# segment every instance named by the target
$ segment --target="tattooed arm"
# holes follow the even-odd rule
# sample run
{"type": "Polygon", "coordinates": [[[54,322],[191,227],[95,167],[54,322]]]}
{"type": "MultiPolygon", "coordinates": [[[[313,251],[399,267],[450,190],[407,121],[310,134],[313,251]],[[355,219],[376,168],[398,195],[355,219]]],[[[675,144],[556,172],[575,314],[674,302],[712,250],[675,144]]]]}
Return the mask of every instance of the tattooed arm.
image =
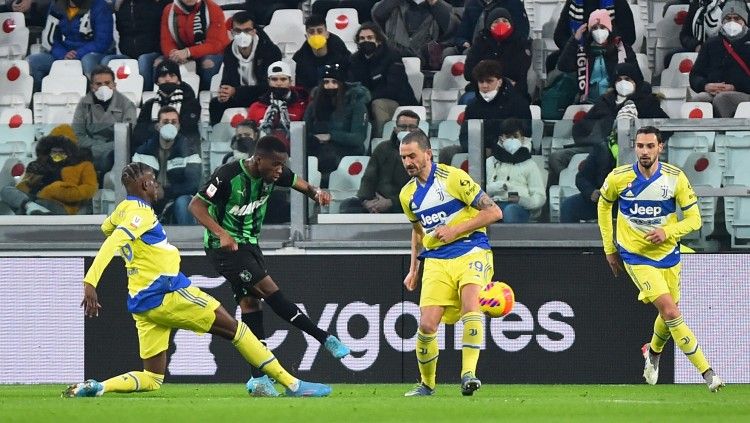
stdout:
{"type": "Polygon", "coordinates": [[[454,226],[441,226],[434,231],[434,235],[443,242],[450,242],[456,239],[457,236],[464,233],[470,233],[476,230],[487,226],[501,219],[502,219],[502,212],[498,205],[494,203],[486,193],[482,192],[472,205],[476,209],[480,212],[473,218],[454,226]]]}

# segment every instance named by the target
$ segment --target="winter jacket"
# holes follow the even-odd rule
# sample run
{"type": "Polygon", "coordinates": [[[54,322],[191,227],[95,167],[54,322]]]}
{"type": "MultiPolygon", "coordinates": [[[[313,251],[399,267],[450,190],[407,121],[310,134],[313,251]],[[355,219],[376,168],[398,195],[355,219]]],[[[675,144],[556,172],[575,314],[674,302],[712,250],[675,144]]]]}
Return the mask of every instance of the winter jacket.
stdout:
{"type": "Polygon", "coordinates": [[[364,155],[364,141],[367,137],[368,115],[368,105],[370,101],[370,95],[367,89],[357,83],[347,88],[342,106],[332,112],[328,121],[317,121],[316,116],[316,98],[319,93],[318,89],[313,90],[312,98],[314,99],[306,109],[304,115],[308,134],[330,133],[332,143],[341,156],[364,155]]]}
{"type": "Polygon", "coordinates": [[[50,32],[51,55],[56,59],[62,59],[70,51],[76,51],[78,60],[87,54],[93,52],[105,54],[111,51],[113,47],[113,17],[111,8],[105,0],[80,0],[79,10],[72,20],[67,19],[68,0],[58,0],[50,4],[49,17],[53,22],[54,27],[50,32]]]}
{"type": "MultiPolygon", "coordinates": [[[[183,99],[179,109],[180,119],[180,133],[184,135],[196,144],[200,141],[199,125],[201,111],[201,107],[190,85],[181,81],[180,88],[183,92],[183,99]]],[[[142,105],[132,137],[131,146],[135,146],[134,149],[143,144],[149,139],[157,135],[157,131],[154,126],[155,120],[154,108],[158,111],[161,107],[158,101],[159,95],[147,101],[142,105]]]]}
{"type": "Polygon", "coordinates": [[[459,138],[463,153],[468,151],[467,128],[469,119],[484,119],[484,147],[491,149],[496,145],[499,137],[503,119],[510,118],[517,118],[525,122],[526,128],[525,135],[530,135],[531,117],[529,101],[512,85],[509,79],[504,78],[495,98],[487,103],[478,93],[475,100],[465,108],[465,121],[461,126],[459,138]]]}
{"type": "Polygon", "coordinates": [[[256,80],[256,86],[241,85],[241,80],[239,72],[239,61],[233,52],[233,43],[231,43],[225,48],[223,62],[224,66],[221,81],[221,85],[233,86],[237,90],[234,96],[238,101],[243,102],[247,99],[246,105],[248,105],[268,90],[267,68],[273,63],[282,59],[282,54],[279,48],[273,43],[265,32],[259,29],[256,32],[258,39],[257,46],[254,46],[255,54],[252,61],[253,67],[253,74],[256,80]]]}
{"type": "MultiPolygon", "coordinates": [[[[616,103],[618,93],[612,90],[599,98],[582,119],[573,125],[572,134],[576,145],[581,146],[597,145],[606,139],[611,132],[618,112],[625,102],[616,103]]],[[[650,92],[651,84],[644,83],[636,92],[627,98],[635,104],[639,118],[668,118],[667,113],[660,107],[660,98],[650,92]]]]}
{"type": "Polygon", "coordinates": [[[112,152],[114,148],[114,123],[136,123],[136,107],[126,96],[115,90],[106,111],[102,104],[95,100],[93,93],[89,92],[81,99],[76,107],[72,124],[77,137],[79,146],[90,149],[95,158],[103,157],[112,152]]]}
{"type": "Polygon", "coordinates": [[[322,57],[315,56],[312,49],[306,41],[294,55],[293,59],[296,64],[295,77],[296,86],[303,86],[309,93],[314,89],[323,78],[324,68],[326,64],[339,64],[341,68],[341,72],[346,75],[350,60],[351,54],[342,40],[337,35],[330,33],[327,42],[327,54],[322,57]]]}
{"type": "MultiPolygon", "coordinates": [[[[614,7],[613,32],[622,37],[624,43],[631,46],[635,43],[636,39],[634,19],[630,6],[627,0],[614,0],[614,7]]],[[[573,34],[570,27],[570,18],[569,14],[570,0],[567,0],[558,19],[554,34],[554,41],[558,48],[563,49],[567,41],[573,34]]],[[[591,12],[602,8],[600,0],[585,0],[583,17],[582,22],[587,24],[591,12]]]]}
{"type": "MultiPolygon", "coordinates": [[[[293,87],[291,90],[290,96],[287,100],[287,109],[290,121],[303,121],[308,101],[307,95],[304,90],[293,87]]],[[[270,99],[271,93],[267,92],[256,101],[249,106],[248,110],[247,119],[254,121],[260,127],[262,121],[267,109],[270,104],[270,99]]],[[[274,135],[281,139],[286,145],[289,152],[290,138],[283,130],[274,130],[270,135],[274,135]]]]}
{"type": "MultiPolygon", "coordinates": [[[[722,34],[708,39],[698,54],[696,61],[690,73],[690,88],[696,92],[705,92],[705,84],[723,82],[734,85],[736,91],[750,94],[750,75],[747,75],[737,62],[730,56],[723,43],[726,38],[722,34]]],[[[750,67],[750,30],[745,36],[731,43],[734,50],[745,63],[750,67]]]]}
{"type": "Polygon", "coordinates": [[[390,199],[395,208],[392,210],[395,212],[400,210],[400,206],[399,195],[402,188],[410,179],[402,163],[398,148],[398,140],[391,139],[379,144],[372,153],[371,157],[365,170],[357,195],[360,200],[369,200],[375,198],[375,194],[378,193],[384,197],[390,199]]]}
{"type": "Polygon", "coordinates": [[[164,56],[169,56],[171,50],[188,48],[191,58],[200,58],[207,55],[220,55],[230,41],[227,32],[223,10],[211,0],[200,0],[189,12],[171,3],[164,8],[161,21],[161,51],[164,56]],[[205,6],[205,15],[206,21],[205,40],[199,44],[195,43],[194,24],[195,16],[203,10],[203,2],[205,6]],[[170,30],[174,30],[179,40],[174,37],[170,30]]]}
{"type": "Polygon", "coordinates": [[[164,8],[171,2],[167,0],[124,0],[116,12],[116,24],[119,35],[118,45],[121,52],[129,57],[137,59],[140,55],[148,53],[161,52],[159,43],[161,19],[164,8]]]}
{"type": "Polygon", "coordinates": [[[443,0],[437,0],[436,4],[432,6],[426,1],[418,5],[410,0],[381,0],[372,7],[372,20],[382,28],[389,43],[403,56],[413,56],[425,58],[422,52],[427,43],[431,41],[440,41],[449,37],[456,29],[459,22],[452,12],[452,6],[443,0]]]}
{"type": "Polygon", "coordinates": [[[489,4],[485,4],[484,0],[467,0],[464,5],[464,12],[454,40],[455,46],[461,46],[466,42],[473,43],[478,33],[487,28],[486,21],[486,17],[490,11],[498,7],[506,8],[511,15],[514,26],[514,35],[518,35],[522,39],[529,39],[530,25],[524,5],[521,0],[491,0],[489,4]]]}
{"type": "Polygon", "coordinates": [[[352,55],[349,71],[349,81],[359,82],[370,91],[372,100],[381,99],[388,99],[396,101],[401,106],[414,105],[418,104],[408,80],[404,65],[399,55],[385,44],[381,44],[369,59],[362,52],[358,51],[352,55]]]}
{"type": "Polygon", "coordinates": [[[484,29],[477,36],[468,52],[464,68],[464,76],[468,81],[472,81],[473,90],[476,91],[476,85],[472,77],[472,73],[477,64],[482,60],[494,60],[500,63],[502,67],[503,76],[514,81],[516,89],[521,93],[527,93],[527,76],[531,63],[531,41],[514,33],[509,39],[498,42],[490,35],[489,30],[484,29]]]}
{"type": "Polygon", "coordinates": [[[590,198],[594,190],[600,189],[609,173],[616,167],[617,161],[611,152],[607,142],[601,142],[595,146],[584,162],[583,166],[576,176],[576,185],[584,198],[590,198]]]}
{"type": "MultiPolygon", "coordinates": [[[[36,148],[38,160],[44,157],[48,157],[50,152],[53,147],[63,148],[69,157],[61,169],[59,178],[40,189],[36,194],[37,198],[52,200],[62,203],[68,214],[77,214],[80,207],[92,199],[99,187],[96,172],[91,159],[91,152],[85,148],[79,149],[74,142],[66,138],[62,145],[58,144],[55,138],[42,138],[36,148]]],[[[34,191],[23,181],[16,186],[20,190],[27,193],[34,191]]]]}
{"type": "Polygon", "coordinates": [[[495,202],[508,201],[508,192],[517,192],[519,197],[519,205],[528,211],[540,211],[546,200],[545,188],[539,168],[536,163],[532,160],[529,152],[530,140],[526,140],[513,156],[525,154],[528,158],[518,163],[503,160],[505,156],[511,157],[506,150],[498,150],[495,155],[488,158],[486,162],[487,181],[486,192],[495,202]]]}
{"type": "Polygon", "coordinates": [[[164,187],[166,201],[172,200],[182,195],[193,195],[198,190],[202,175],[202,162],[197,150],[186,137],[178,135],[168,154],[166,161],[166,167],[161,166],[159,157],[160,151],[160,142],[158,136],[150,138],[147,143],[139,147],[133,156],[132,161],[143,163],[153,168],[158,179],[161,172],[166,171],[166,177],[167,183],[164,187]]]}

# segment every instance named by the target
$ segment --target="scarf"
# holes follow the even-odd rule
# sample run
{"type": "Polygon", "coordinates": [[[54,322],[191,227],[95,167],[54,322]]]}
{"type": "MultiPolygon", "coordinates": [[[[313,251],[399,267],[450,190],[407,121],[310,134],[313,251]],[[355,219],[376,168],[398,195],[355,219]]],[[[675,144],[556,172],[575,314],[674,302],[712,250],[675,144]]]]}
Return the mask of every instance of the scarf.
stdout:
{"type": "Polygon", "coordinates": [[[182,89],[178,87],[170,93],[165,92],[161,90],[158,91],[152,106],[152,121],[158,121],[158,112],[161,107],[167,106],[171,106],[175,108],[179,115],[183,98],[183,93],[182,89]]]}
{"type": "Polygon", "coordinates": [[[275,99],[271,95],[269,102],[269,104],[260,123],[259,129],[262,135],[269,135],[275,130],[282,130],[285,134],[289,135],[290,121],[289,114],[287,108],[287,104],[286,100],[275,99]]]}
{"type": "MultiPolygon", "coordinates": [[[[605,57],[607,50],[611,46],[588,46],[593,55],[597,55],[595,65],[590,75],[589,61],[585,47],[581,44],[577,53],[577,61],[578,67],[577,76],[577,80],[580,97],[579,103],[591,102],[595,99],[590,96],[590,82],[599,82],[603,79],[601,74],[593,75],[594,70],[603,70],[605,74],[604,76],[607,81],[607,88],[609,87],[608,74],[606,71],[606,61],[605,57]]],[[[617,48],[618,58],[618,63],[624,63],[628,57],[623,43],[619,37],[612,38],[612,45],[617,48]]],[[[597,98],[607,90],[599,90],[597,98]]]]}
{"type": "Polygon", "coordinates": [[[257,85],[257,80],[254,74],[254,65],[253,61],[255,57],[258,47],[258,38],[257,34],[254,34],[251,46],[251,52],[248,58],[243,57],[235,43],[232,43],[232,52],[237,59],[239,64],[239,69],[238,69],[240,80],[240,86],[253,86],[257,85]]]}
{"type": "Polygon", "coordinates": [[[726,0],[702,0],[697,8],[692,24],[693,36],[701,42],[705,42],[706,38],[714,35],[718,32],[721,22],[722,7],[725,1],[726,0]]]}
{"type": "Polygon", "coordinates": [[[524,143],[515,153],[511,155],[506,149],[499,145],[496,145],[494,149],[494,157],[500,162],[506,163],[515,164],[521,163],[532,158],[531,154],[528,148],[524,143]]]}
{"type": "Polygon", "coordinates": [[[178,8],[186,14],[190,15],[191,13],[195,12],[193,19],[193,30],[194,36],[193,45],[197,45],[201,44],[205,41],[207,28],[210,26],[210,17],[204,0],[197,5],[198,10],[194,10],[196,6],[189,7],[179,0],[174,0],[173,6],[168,17],[168,27],[172,37],[180,50],[186,47],[185,41],[180,38],[175,8],[178,8]]]}

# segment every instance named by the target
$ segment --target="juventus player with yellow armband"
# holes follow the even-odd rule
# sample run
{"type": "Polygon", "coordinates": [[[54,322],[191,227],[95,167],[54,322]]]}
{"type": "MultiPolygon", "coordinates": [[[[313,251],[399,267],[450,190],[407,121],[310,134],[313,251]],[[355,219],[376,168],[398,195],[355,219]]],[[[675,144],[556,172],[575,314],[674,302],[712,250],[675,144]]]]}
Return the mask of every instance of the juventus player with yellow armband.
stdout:
{"type": "Polygon", "coordinates": [[[713,371],[703,353],[696,337],[686,323],[677,305],[680,299],[680,239],[685,235],[701,228],[701,219],[696,196],[685,174],[678,167],[658,161],[665,145],[660,132],[656,127],[646,126],[637,131],[635,142],[635,151],[638,161],[634,164],[617,167],[608,175],[601,189],[598,205],[598,220],[607,261],[616,277],[623,266],[639,290],[638,299],[645,303],[652,303],[658,310],[651,341],[643,346],[642,350],[645,360],[643,376],[650,385],[657,384],[660,354],[670,337],[702,375],[710,391],[714,392],[724,386],[722,379],[713,371]],[[616,244],[613,239],[612,208],[616,200],[618,204],[616,244]],[[677,220],[677,207],[683,211],[683,220],[677,220]]]}
{"type": "Polygon", "coordinates": [[[439,323],[455,324],[459,319],[463,322],[461,389],[463,395],[469,396],[482,385],[475,375],[479,354],[483,339],[484,316],[479,309],[479,292],[493,277],[493,259],[485,227],[502,218],[501,210],[465,171],[450,166],[433,163],[429,138],[420,130],[407,134],[401,142],[399,152],[404,166],[411,179],[401,190],[400,201],[405,214],[412,223],[410,270],[403,283],[410,292],[417,287],[419,269],[418,252],[423,247],[419,258],[424,259],[423,284],[420,296],[420,320],[417,334],[416,351],[421,382],[404,396],[430,396],[435,391],[437,359],[439,351],[436,336],[439,323]]]}
{"type": "Polygon", "coordinates": [[[183,329],[201,333],[207,332],[230,340],[247,362],[257,367],[286,387],[286,396],[327,396],[331,391],[329,386],[299,380],[287,372],[273,355],[253,334],[244,323],[238,322],[211,296],[192,286],[190,280],[180,272],[180,253],[169,241],[150,204],[160,199],[161,191],[152,169],[143,163],[131,163],[124,168],[121,180],[129,195],[101,225],[106,238],[84,279],[84,298],[81,305],[87,317],[97,317],[100,309],[95,288],[114,253],[119,252],[125,261],[128,277],[128,297],[127,306],[135,321],[139,340],[140,354],[144,364],[144,371],[133,371],[99,382],[91,379],[69,386],[63,393],[63,397],[94,397],[110,392],[123,393],[158,390],[163,382],[167,360],[167,350],[172,329],[183,329]]]}

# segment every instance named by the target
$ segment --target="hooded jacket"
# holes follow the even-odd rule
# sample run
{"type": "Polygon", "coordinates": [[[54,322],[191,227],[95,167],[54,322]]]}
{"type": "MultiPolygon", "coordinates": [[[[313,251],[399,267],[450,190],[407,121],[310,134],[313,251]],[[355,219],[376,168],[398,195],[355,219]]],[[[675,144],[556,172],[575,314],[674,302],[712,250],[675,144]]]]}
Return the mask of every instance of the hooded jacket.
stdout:
{"type": "Polygon", "coordinates": [[[323,57],[316,57],[309,43],[305,42],[294,55],[293,59],[296,64],[295,79],[297,86],[302,86],[310,93],[322,79],[325,65],[340,64],[343,74],[346,74],[350,61],[351,54],[342,40],[336,34],[329,33],[329,37],[326,44],[327,50],[327,54],[323,57]]]}
{"type": "Polygon", "coordinates": [[[105,0],[81,0],[77,14],[70,20],[67,14],[68,0],[58,0],[50,3],[49,16],[53,23],[50,33],[51,55],[56,59],[63,59],[68,52],[74,50],[77,54],[77,58],[80,59],[87,54],[93,52],[105,54],[113,48],[113,17],[111,8],[105,0]]]}
{"type": "Polygon", "coordinates": [[[414,105],[418,104],[408,80],[403,62],[400,55],[390,48],[386,43],[379,45],[373,55],[368,59],[363,52],[358,51],[352,55],[349,73],[349,81],[359,82],[370,91],[372,100],[381,99],[389,99],[395,101],[401,106],[414,105]]]}
{"type": "Polygon", "coordinates": [[[466,0],[462,17],[461,22],[457,31],[454,41],[457,46],[461,46],[465,42],[473,43],[478,33],[487,28],[485,15],[496,8],[502,7],[509,11],[512,17],[511,21],[516,24],[516,31],[522,39],[529,39],[530,25],[524,5],[521,0],[466,0]]]}
{"type": "MultiPolygon", "coordinates": [[[[304,114],[308,134],[329,133],[334,146],[343,156],[352,155],[361,155],[365,154],[364,141],[367,137],[368,115],[368,105],[370,101],[370,95],[368,90],[360,84],[356,83],[346,89],[342,106],[333,111],[328,121],[319,121],[315,120],[316,101],[311,102],[304,114]]],[[[313,92],[312,98],[316,98],[320,90],[316,88],[313,92]]]]}

